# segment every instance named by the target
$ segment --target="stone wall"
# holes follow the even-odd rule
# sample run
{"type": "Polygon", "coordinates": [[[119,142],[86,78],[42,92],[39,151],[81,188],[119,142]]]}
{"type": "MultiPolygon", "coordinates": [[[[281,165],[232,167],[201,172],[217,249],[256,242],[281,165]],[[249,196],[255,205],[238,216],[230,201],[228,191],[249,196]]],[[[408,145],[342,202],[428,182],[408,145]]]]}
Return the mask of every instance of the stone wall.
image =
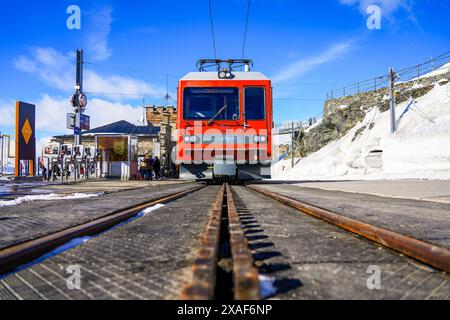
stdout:
{"type": "MultiPolygon", "coordinates": [[[[324,111],[322,123],[308,131],[301,131],[297,143],[297,148],[296,153],[304,157],[312,153],[317,151],[330,142],[343,136],[358,123],[364,119],[366,112],[374,107],[379,108],[380,112],[384,112],[390,109],[390,89],[385,88],[336,99],[330,99],[325,102],[324,107],[324,111]]],[[[436,76],[423,78],[402,83],[397,83],[395,96],[397,104],[404,102],[411,98],[417,98],[426,94],[438,83],[443,84],[448,83],[450,76],[450,72],[436,76]]]]}
{"type": "Polygon", "coordinates": [[[138,152],[139,156],[143,156],[147,154],[153,154],[154,150],[154,138],[148,137],[138,137],[138,152]]]}
{"type": "Polygon", "coordinates": [[[177,111],[176,107],[172,106],[167,106],[169,107],[165,108],[161,106],[149,106],[147,107],[146,108],[146,115],[147,123],[151,124],[156,127],[159,127],[162,122],[164,117],[164,113],[168,113],[171,125],[175,125],[177,116],[177,111]]]}

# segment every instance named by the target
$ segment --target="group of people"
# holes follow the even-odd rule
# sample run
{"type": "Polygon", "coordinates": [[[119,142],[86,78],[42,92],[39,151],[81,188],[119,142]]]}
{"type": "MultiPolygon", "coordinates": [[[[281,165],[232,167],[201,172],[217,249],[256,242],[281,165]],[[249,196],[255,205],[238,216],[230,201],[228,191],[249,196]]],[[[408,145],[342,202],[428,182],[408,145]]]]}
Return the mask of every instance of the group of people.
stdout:
{"type": "Polygon", "coordinates": [[[139,165],[141,178],[145,180],[153,180],[153,176],[156,179],[161,179],[161,164],[160,159],[156,156],[154,159],[152,155],[147,155],[141,160],[139,165]]]}

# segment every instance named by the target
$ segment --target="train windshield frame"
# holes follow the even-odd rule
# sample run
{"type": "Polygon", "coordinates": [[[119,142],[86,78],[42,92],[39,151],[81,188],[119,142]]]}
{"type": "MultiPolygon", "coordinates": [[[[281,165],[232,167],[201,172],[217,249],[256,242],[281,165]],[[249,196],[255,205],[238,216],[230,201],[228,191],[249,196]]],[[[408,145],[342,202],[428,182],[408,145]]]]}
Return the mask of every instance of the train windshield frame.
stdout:
{"type": "Polygon", "coordinates": [[[244,88],[244,112],[246,120],[254,121],[261,120],[266,120],[266,92],[264,87],[258,86],[249,86],[244,88]]]}
{"type": "Polygon", "coordinates": [[[240,91],[238,87],[188,87],[184,89],[183,96],[183,116],[184,120],[190,120],[209,121],[212,119],[215,121],[231,121],[240,120],[241,116],[239,98],[240,91]]]}

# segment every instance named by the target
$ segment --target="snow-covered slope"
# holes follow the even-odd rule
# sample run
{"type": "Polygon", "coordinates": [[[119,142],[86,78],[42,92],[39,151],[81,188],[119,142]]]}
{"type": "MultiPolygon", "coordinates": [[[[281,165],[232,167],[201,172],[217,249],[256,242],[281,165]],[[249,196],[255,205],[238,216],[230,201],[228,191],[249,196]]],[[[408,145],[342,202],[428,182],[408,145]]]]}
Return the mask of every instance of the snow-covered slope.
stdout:
{"type": "Polygon", "coordinates": [[[450,179],[450,83],[439,81],[430,92],[411,103],[412,99],[396,106],[397,130],[394,134],[390,133],[389,111],[381,113],[376,106],[368,111],[363,121],[358,124],[343,137],[328,144],[318,151],[300,160],[292,170],[289,163],[279,163],[272,169],[273,179],[315,179],[319,180],[328,179],[450,179]]]}

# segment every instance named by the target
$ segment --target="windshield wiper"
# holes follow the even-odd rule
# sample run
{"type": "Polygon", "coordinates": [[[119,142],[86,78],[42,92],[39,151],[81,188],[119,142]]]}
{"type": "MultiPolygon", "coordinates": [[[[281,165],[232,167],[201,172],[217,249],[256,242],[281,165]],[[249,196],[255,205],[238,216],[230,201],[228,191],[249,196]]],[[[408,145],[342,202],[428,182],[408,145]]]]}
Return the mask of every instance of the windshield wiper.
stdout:
{"type": "Polygon", "coordinates": [[[217,111],[215,115],[208,121],[207,125],[210,126],[221,113],[228,107],[227,104],[226,98],[224,95],[224,105],[221,109],[217,111]]]}

